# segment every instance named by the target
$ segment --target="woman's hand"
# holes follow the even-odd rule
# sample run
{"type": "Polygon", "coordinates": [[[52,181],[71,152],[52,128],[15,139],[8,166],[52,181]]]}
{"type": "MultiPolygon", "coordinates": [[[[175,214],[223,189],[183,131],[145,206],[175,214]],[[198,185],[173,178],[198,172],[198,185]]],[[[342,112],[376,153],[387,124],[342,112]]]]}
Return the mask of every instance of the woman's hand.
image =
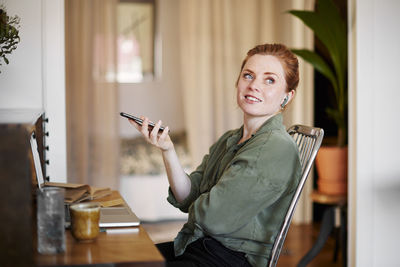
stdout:
{"type": "Polygon", "coordinates": [[[167,126],[161,133],[161,135],[159,132],[162,122],[159,120],[151,131],[150,132],[148,127],[149,123],[149,119],[146,117],[140,117],[143,121],[142,126],[141,126],[133,120],[129,118],[129,121],[143,136],[147,142],[157,147],[161,150],[163,151],[167,151],[173,149],[173,144],[168,133],[169,133],[169,129],[167,126]]]}
{"type": "Polygon", "coordinates": [[[140,117],[143,121],[142,126],[141,126],[131,119],[128,121],[143,135],[147,142],[157,147],[161,150],[163,159],[167,174],[169,183],[172,191],[174,195],[178,202],[182,201],[189,195],[191,187],[191,183],[189,178],[188,178],[181,165],[178,158],[172,142],[169,135],[169,128],[165,126],[165,128],[160,135],[159,130],[162,122],[160,121],[157,122],[154,127],[150,132],[148,128],[149,120],[145,117],[140,117]]]}

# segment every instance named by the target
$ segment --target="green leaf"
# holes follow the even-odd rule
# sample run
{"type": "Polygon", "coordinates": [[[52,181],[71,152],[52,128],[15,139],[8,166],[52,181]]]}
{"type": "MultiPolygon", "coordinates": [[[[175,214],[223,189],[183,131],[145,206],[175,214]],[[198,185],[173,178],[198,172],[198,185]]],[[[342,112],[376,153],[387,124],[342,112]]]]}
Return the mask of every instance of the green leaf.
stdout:
{"type": "Polygon", "coordinates": [[[312,64],[314,68],[328,78],[333,87],[336,98],[336,105],[335,109],[327,109],[327,114],[333,118],[339,129],[339,133],[347,134],[347,86],[346,82],[348,69],[347,64],[348,53],[347,46],[347,29],[346,22],[341,17],[338,9],[332,0],[318,0],[317,3],[316,11],[292,10],[287,12],[298,18],[308,27],[313,31],[315,35],[327,49],[329,57],[332,62],[333,66],[330,66],[324,59],[314,52],[307,50],[291,50],[296,54],[308,62],[312,64]]]}
{"type": "Polygon", "coordinates": [[[294,10],[289,11],[289,13],[297,17],[305,23],[315,34],[327,49],[332,60],[338,78],[339,84],[343,83],[345,79],[344,73],[347,71],[347,32],[345,23],[343,21],[337,8],[331,0],[319,0],[317,3],[317,12],[294,10]]]}
{"type": "Polygon", "coordinates": [[[335,88],[337,88],[337,81],[334,73],[329,66],[320,55],[319,55],[313,51],[308,50],[304,49],[292,49],[291,51],[302,58],[306,61],[313,65],[313,67],[331,81],[335,88]]]}

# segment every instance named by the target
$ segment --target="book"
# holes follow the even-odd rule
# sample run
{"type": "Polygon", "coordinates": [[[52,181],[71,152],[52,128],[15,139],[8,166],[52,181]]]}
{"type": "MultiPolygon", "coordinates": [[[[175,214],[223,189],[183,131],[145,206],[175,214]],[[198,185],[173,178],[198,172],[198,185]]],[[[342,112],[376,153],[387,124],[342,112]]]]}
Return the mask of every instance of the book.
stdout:
{"type": "Polygon", "coordinates": [[[102,187],[93,187],[89,185],[85,184],[64,183],[52,182],[46,182],[42,185],[48,188],[48,186],[64,188],[65,190],[65,198],[64,203],[70,204],[85,201],[94,200],[105,197],[111,194],[112,192],[110,188],[102,187]]]}
{"type": "Polygon", "coordinates": [[[126,203],[125,202],[121,196],[118,191],[112,191],[111,194],[108,195],[104,197],[99,198],[93,201],[100,203],[101,207],[109,207],[118,206],[122,206],[126,203]]]}

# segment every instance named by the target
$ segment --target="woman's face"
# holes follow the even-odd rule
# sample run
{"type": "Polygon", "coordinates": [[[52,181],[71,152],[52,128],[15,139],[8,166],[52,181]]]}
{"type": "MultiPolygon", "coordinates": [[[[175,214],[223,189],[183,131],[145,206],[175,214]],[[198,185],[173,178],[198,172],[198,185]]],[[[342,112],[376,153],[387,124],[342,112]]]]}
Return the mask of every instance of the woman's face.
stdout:
{"type": "Polygon", "coordinates": [[[237,86],[237,102],[239,106],[243,111],[247,119],[255,118],[266,119],[270,118],[280,110],[281,106],[280,106],[287,94],[286,87],[287,87],[283,67],[279,60],[275,56],[267,55],[262,55],[256,54],[248,59],[241,72],[237,86]]]}

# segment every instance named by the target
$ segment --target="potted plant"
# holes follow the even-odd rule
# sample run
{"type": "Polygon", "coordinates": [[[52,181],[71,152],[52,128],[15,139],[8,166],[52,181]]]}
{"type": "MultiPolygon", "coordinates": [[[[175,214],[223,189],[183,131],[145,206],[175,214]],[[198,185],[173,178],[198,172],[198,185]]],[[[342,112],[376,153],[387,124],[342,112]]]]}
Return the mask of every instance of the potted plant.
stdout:
{"type": "Polygon", "coordinates": [[[316,161],[318,176],[318,189],[322,192],[330,194],[345,194],[347,190],[347,115],[348,97],[347,74],[348,73],[347,60],[348,55],[347,48],[347,28],[346,21],[341,17],[338,7],[334,4],[332,0],[318,0],[317,3],[316,11],[290,10],[289,13],[302,20],[304,24],[312,30],[314,34],[325,48],[327,52],[325,57],[318,53],[307,49],[291,49],[296,54],[312,65],[319,72],[327,78],[331,84],[334,92],[334,106],[326,109],[327,115],[333,119],[337,126],[337,144],[334,146],[322,146],[318,154],[316,161]]]}
{"type": "Polygon", "coordinates": [[[9,64],[9,60],[6,56],[12,53],[12,51],[16,49],[17,45],[20,41],[19,32],[19,28],[20,18],[17,16],[11,16],[13,17],[8,16],[4,6],[0,5],[0,67],[3,60],[7,64],[9,64]]]}

